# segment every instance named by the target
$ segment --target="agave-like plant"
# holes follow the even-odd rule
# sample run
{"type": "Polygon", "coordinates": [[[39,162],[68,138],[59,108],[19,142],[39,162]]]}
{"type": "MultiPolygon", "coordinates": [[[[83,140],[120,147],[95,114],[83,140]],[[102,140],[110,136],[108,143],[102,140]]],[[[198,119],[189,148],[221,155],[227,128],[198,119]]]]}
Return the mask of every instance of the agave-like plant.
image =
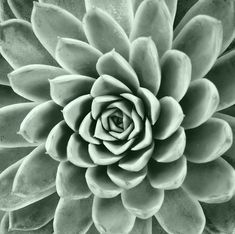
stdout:
{"type": "Polygon", "coordinates": [[[42,0],[38,2],[17,0],[0,0],[0,69],[0,194],[1,234],[106,234],[233,234],[235,229],[235,146],[233,139],[235,125],[235,53],[231,45],[235,36],[235,0],[201,0],[197,1],[171,0],[42,0]]]}

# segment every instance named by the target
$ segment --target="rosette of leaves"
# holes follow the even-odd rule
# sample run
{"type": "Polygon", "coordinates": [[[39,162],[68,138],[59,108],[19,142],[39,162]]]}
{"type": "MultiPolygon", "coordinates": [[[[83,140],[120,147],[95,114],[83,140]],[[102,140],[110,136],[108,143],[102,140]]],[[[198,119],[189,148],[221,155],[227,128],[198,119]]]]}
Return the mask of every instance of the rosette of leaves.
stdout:
{"type": "Polygon", "coordinates": [[[1,233],[60,234],[95,233],[124,234],[183,234],[220,233],[233,234],[235,227],[235,173],[233,133],[235,129],[235,80],[235,51],[228,49],[234,38],[234,0],[208,0],[192,1],[183,10],[183,2],[174,0],[79,0],[75,1],[43,0],[38,1],[2,0],[0,15],[1,20],[0,29],[1,72],[0,79],[0,187],[1,233]]]}

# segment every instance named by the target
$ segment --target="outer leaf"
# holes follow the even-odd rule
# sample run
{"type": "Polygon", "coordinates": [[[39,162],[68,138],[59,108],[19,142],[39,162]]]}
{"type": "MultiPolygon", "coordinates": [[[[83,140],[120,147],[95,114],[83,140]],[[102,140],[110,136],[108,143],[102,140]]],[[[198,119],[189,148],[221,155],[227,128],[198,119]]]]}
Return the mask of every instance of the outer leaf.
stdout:
{"type": "Polygon", "coordinates": [[[37,202],[18,210],[9,212],[9,228],[12,232],[12,230],[17,231],[27,231],[36,230],[42,228],[52,220],[54,216],[55,209],[57,205],[59,200],[58,195],[55,193],[37,202]]]}
{"type": "Polygon", "coordinates": [[[192,67],[191,62],[188,56],[185,54],[177,50],[168,50],[164,55],[161,60],[161,64],[162,80],[158,96],[160,97],[169,96],[173,97],[174,99],[178,101],[182,99],[182,98],[185,94],[189,86],[191,79],[192,67]]]}
{"type": "Polygon", "coordinates": [[[113,50],[112,51],[101,56],[97,63],[96,67],[99,74],[102,75],[109,75],[115,78],[126,85],[131,89],[132,89],[136,91],[140,84],[137,75],[133,69],[130,65],[120,54],[113,50]]]}
{"type": "Polygon", "coordinates": [[[109,165],[107,169],[107,173],[111,180],[116,184],[122,188],[127,189],[133,188],[134,187],[140,183],[145,178],[147,171],[146,167],[139,171],[135,172],[130,171],[122,169],[117,165],[109,165]]]}
{"type": "Polygon", "coordinates": [[[1,34],[0,39],[1,43],[0,50],[2,55],[13,68],[18,68],[26,65],[33,64],[54,64],[56,63],[53,59],[48,53],[42,46],[35,36],[31,27],[30,23],[22,20],[11,20],[3,22],[0,26],[1,34]]]}
{"type": "Polygon", "coordinates": [[[184,118],[184,114],[179,104],[173,98],[169,97],[165,97],[160,100],[160,115],[158,120],[154,126],[153,129],[153,135],[155,139],[163,140],[171,136],[179,127],[184,118]]]}
{"type": "Polygon", "coordinates": [[[127,35],[123,29],[109,14],[102,10],[97,8],[93,8],[88,11],[83,20],[85,33],[90,44],[102,52],[106,53],[113,49],[114,49],[119,53],[125,58],[127,59],[129,55],[129,41],[127,35]]]}
{"type": "Polygon", "coordinates": [[[181,126],[175,133],[168,138],[164,140],[159,141],[155,141],[155,146],[152,158],[159,162],[171,162],[178,159],[179,158],[183,155],[185,149],[186,143],[186,137],[184,129],[181,126]]]}
{"type": "Polygon", "coordinates": [[[107,233],[117,234],[122,233],[129,233],[132,229],[134,225],[135,221],[135,216],[131,214],[124,208],[121,200],[120,197],[113,198],[109,199],[105,199],[96,197],[94,199],[92,210],[92,216],[94,223],[96,227],[100,233],[106,232],[107,233]]]}
{"type": "Polygon", "coordinates": [[[78,97],[67,105],[65,107],[63,110],[63,115],[65,120],[69,127],[76,131],[78,130],[82,120],[83,120],[86,115],[90,110],[90,109],[92,98],[90,94],[89,94],[78,97]]]}
{"type": "Polygon", "coordinates": [[[189,195],[181,189],[176,189],[178,190],[165,191],[165,196],[163,204],[160,210],[156,215],[157,220],[165,231],[170,234],[180,233],[181,234],[202,234],[205,224],[205,217],[202,209],[198,201],[195,200],[189,195]]]}
{"type": "Polygon", "coordinates": [[[36,64],[38,65],[28,65],[21,68],[15,70],[9,74],[8,75],[10,82],[11,86],[16,93],[30,100],[38,102],[42,101],[46,101],[50,99],[51,99],[50,94],[50,86],[48,80],[54,79],[55,77],[63,75],[68,74],[66,71],[58,67],[56,67],[45,65],[40,65],[36,64]]]}
{"type": "Polygon", "coordinates": [[[116,196],[121,193],[122,189],[111,181],[107,174],[107,172],[106,167],[98,166],[96,167],[91,167],[87,169],[86,174],[86,179],[88,186],[94,195],[98,197],[105,198],[112,198],[116,196]]]}
{"type": "Polygon", "coordinates": [[[58,6],[68,11],[81,20],[83,17],[86,11],[85,6],[85,1],[83,0],[69,0],[71,1],[63,0],[39,0],[39,2],[53,4],[58,6]]]}
{"type": "Polygon", "coordinates": [[[68,38],[60,38],[58,41],[56,49],[55,54],[56,59],[62,67],[69,71],[73,73],[76,73],[81,75],[85,75],[93,77],[97,77],[96,64],[99,58],[102,54],[101,52],[90,45],[86,43],[81,41],[68,38]]]}
{"type": "Polygon", "coordinates": [[[164,198],[164,191],[162,190],[156,189],[152,187],[151,186],[147,178],[140,183],[140,184],[135,187],[128,190],[124,190],[121,196],[124,207],[131,213],[136,216],[142,219],[146,219],[152,217],[160,208],[163,202],[164,198]]]}
{"type": "Polygon", "coordinates": [[[76,39],[86,41],[86,38],[83,31],[81,22],[74,16],[70,13],[63,9],[57,6],[49,4],[43,3],[34,2],[34,7],[32,13],[31,20],[33,29],[35,34],[39,40],[48,51],[53,55],[54,55],[58,37],[67,37],[76,39]]]}
{"type": "Polygon", "coordinates": [[[34,148],[32,147],[23,147],[21,148],[0,148],[0,173],[4,171],[7,168],[21,159],[29,154],[34,148]]]}
{"type": "Polygon", "coordinates": [[[56,210],[54,221],[54,232],[57,234],[63,234],[86,233],[92,224],[91,210],[93,197],[89,197],[91,198],[76,200],[72,200],[60,199],[59,203],[56,210]]]}
{"type": "Polygon", "coordinates": [[[203,123],[207,120],[213,115],[217,108],[219,103],[219,94],[214,84],[206,79],[200,79],[191,83],[191,84],[186,94],[180,103],[182,108],[185,115],[185,117],[182,124],[185,129],[189,129],[197,127],[203,123]]]}
{"type": "Polygon", "coordinates": [[[224,154],[230,148],[233,143],[233,133],[231,128],[227,122],[220,119],[212,118],[197,128],[190,130],[186,131],[186,136],[187,142],[185,152],[187,158],[190,162],[199,163],[203,163],[208,162],[214,160],[224,154]]]}
{"type": "Polygon", "coordinates": [[[67,152],[68,160],[75,165],[79,167],[86,167],[84,168],[95,166],[95,165],[91,159],[88,152],[88,143],[83,140],[79,134],[75,133],[70,137],[67,147],[67,152]]]}
{"type": "Polygon", "coordinates": [[[156,95],[159,89],[161,81],[161,75],[159,62],[158,53],[155,45],[151,38],[146,38],[142,37],[144,38],[139,38],[134,41],[131,46],[130,52],[130,56],[129,60],[132,67],[133,67],[137,74],[140,84],[140,86],[145,88],[149,90],[154,94],[156,95]]]}
{"type": "Polygon", "coordinates": [[[183,187],[193,196],[198,200],[208,203],[219,203],[228,201],[234,195],[235,183],[234,184],[235,173],[234,168],[222,158],[219,158],[211,162],[200,164],[188,163],[188,170],[186,178],[184,182],[183,187]]]}
{"type": "Polygon", "coordinates": [[[177,49],[183,52],[188,55],[191,60],[192,64],[192,80],[204,77],[211,68],[215,62],[221,50],[222,41],[223,37],[223,32],[222,23],[214,18],[204,15],[200,15],[195,17],[187,23],[183,30],[179,34],[175,39],[173,43],[173,48],[177,49]]]}
{"type": "Polygon", "coordinates": [[[27,100],[21,97],[14,92],[11,87],[4,85],[0,85],[0,108],[4,107],[5,106],[18,103],[22,103],[27,102],[27,100]]]}
{"type": "Polygon", "coordinates": [[[143,36],[147,37],[150,36],[155,43],[158,50],[160,58],[166,50],[170,49],[172,42],[173,35],[172,20],[170,13],[166,4],[164,0],[157,1],[153,0],[148,0],[142,2],[137,11],[135,17],[132,29],[130,36],[130,39],[133,40],[139,37],[143,36]]]}
{"type": "Polygon", "coordinates": [[[67,147],[68,141],[73,132],[68,126],[65,122],[66,121],[61,121],[51,130],[47,138],[45,147],[48,155],[49,154],[53,159],[60,161],[66,161],[67,159],[67,147]]]}
{"type": "Polygon", "coordinates": [[[74,165],[69,162],[61,162],[58,168],[57,174],[56,181],[57,192],[61,198],[70,199],[83,199],[89,197],[91,194],[86,182],[85,175],[86,170],[82,168],[78,167],[74,165]]]}
{"type": "Polygon", "coordinates": [[[188,11],[179,24],[175,30],[174,33],[176,35],[178,34],[189,20],[198,15],[208,15],[217,19],[221,21],[223,26],[223,37],[222,52],[227,48],[234,38],[234,2],[233,0],[224,1],[216,0],[200,0],[188,11]]]}
{"type": "Polygon", "coordinates": [[[83,95],[90,93],[90,90],[94,82],[94,79],[86,76],[78,75],[68,75],[64,76],[60,76],[50,81],[50,91],[52,99],[58,104],[62,106],[64,106],[76,98],[83,95]]]}
{"type": "Polygon", "coordinates": [[[171,189],[175,189],[179,188],[182,184],[185,178],[187,171],[187,162],[185,156],[180,156],[182,157],[177,160],[169,163],[160,163],[155,161],[151,161],[149,164],[148,171],[148,175],[150,182],[151,186],[155,188],[168,190],[171,189]]]}
{"type": "Polygon", "coordinates": [[[135,221],[134,227],[133,228],[131,232],[129,233],[132,234],[152,234],[152,218],[150,218],[146,220],[141,219],[137,218],[135,221]]]}
{"type": "MultiPolygon", "coordinates": [[[[10,73],[12,70],[12,68],[1,54],[0,55],[0,65],[1,69],[0,80],[0,84],[7,85],[9,85],[9,81],[7,76],[9,72],[10,73]]],[[[0,3],[1,5],[1,1],[0,3]]]]}
{"type": "Polygon", "coordinates": [[[105,11],[109,14],[120,24],[127,34],[128,36],[132,25],[134,16],[133,13],[132,3],[131,0],[118,0],[120,1],[112,0],[85,0],[86,6],[87,11],[95,7],[99,8],[105,11]]]}
{"type": "Polygon", "coordinates": [[[18,147],[33,146],[33,144],[29,143],[20,135],[16,133],[19,131],[20,125],[23,120],[28,113],[28,112],[34,108],[36,104],[34,103],[24,103],[20,104],[16,104],[4,107],[0,109],[0,146],[3,147],[18,147]]]}
{"type": "Polygon", "coordinates": [[[220,102],[218,108],[219,110],[224,109],[234,104],[235,104],[235,96],[233,91],[235,86],[234,78],[235,72],[234,64],[235,62],[235,52],[234,50],[230,52],[219,58],[216,63],[207,75],[208,79],[213,82],[218,90],[220,98],[220,102]]]}
{"type": "Polygon", "coordinates": [[[23,2],[20,0],[7,0],[8,3],[12,11],[17,18],[27,20],[29,21],[30,19],[32,9],[33,5],[33,0],[30,0],[23,2]]]}
{"type": "Polygon", "coordinates": [[[60,110],[60,107],[57,105],[52,101],[48,101],[37,106],[28,113],[28,114],[21,123],[19,133],[26,139],[30,142],[35,143],[41,143],[45,141],[50,131],[62,118],[62,114],[60,110]]]}
{"type": "Polygon", "coordinates": [[[32,230],[28,232],[16,230],[17,231],[12,230],[14,231],[9,230],[9,217],[7,213],[6,213],[1,222],[0,231],[3,234],[26,234],[24,233],[31,234],[45,234],[52,233],[53,231],[53,227],[52,222],[50,222],[43,227],[39,229],[35,230],[32,230]]]}
{"type": "Polygon", "coordinates": [[[24,160],[16,174],[12,188],[13,193],[23,196],[35,195],[36,194],[54,187],[55,186],[56,170],[57,172],[58,163],[45,154],[45,149],[44,145],[40,145],[27,156],[24,160]]]}

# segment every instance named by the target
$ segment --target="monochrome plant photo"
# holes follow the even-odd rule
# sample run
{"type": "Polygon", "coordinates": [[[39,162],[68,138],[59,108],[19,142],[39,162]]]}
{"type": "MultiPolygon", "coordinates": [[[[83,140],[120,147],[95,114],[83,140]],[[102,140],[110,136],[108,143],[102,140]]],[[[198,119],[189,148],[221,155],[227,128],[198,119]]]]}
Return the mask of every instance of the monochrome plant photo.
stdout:
{"type": "Polygon", "coordinates": [[[235,0],[20,0],[0,0],[0,221],[0,234],[235,234],[235,229],[235,29],[235,0]]]}

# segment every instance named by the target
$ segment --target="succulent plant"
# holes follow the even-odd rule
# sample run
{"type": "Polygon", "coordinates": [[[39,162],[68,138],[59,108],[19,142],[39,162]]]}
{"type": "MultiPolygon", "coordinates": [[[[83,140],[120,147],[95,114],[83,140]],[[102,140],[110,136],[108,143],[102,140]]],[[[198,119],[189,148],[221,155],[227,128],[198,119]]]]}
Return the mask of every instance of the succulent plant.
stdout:
{"type": "Polygon", "coordinates": [[[232,45],[235,35],[235,5],[234,0],[92,0],[42,0],[36,1],[0,0],[0,69],[0,200],[1,234],[99,234],[233,234],[235,229],[235,144],[232,136],[235,131],[235,52],[232,45]]]}

